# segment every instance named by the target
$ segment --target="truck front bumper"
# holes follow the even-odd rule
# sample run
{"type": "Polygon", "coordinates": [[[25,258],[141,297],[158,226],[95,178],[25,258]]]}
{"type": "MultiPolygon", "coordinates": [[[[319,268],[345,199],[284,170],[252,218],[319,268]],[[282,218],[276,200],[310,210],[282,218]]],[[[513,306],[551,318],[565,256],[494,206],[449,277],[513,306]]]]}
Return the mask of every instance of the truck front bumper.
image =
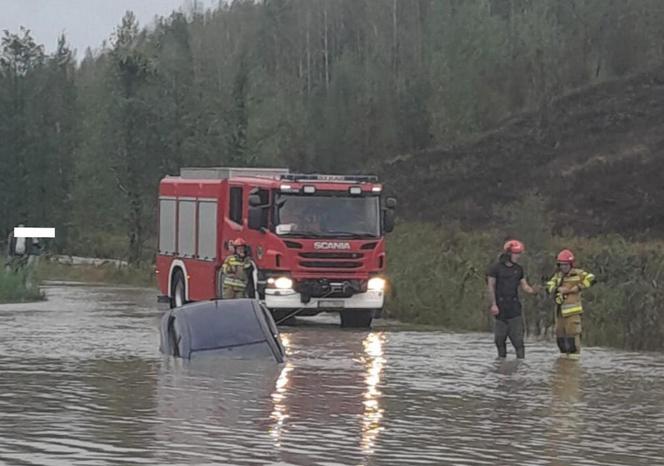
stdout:
{"type": "Polygon", "coordinates": [[[293,290],[285,290],[267,289],[265,292],[265,304],[268,309],[307,309],[312,310],[316,309],[321,312],[328,311],[336,311],[346,309],[382,309],[384,304],[384,291],[370,291],[356,294],[348,298],[311,298],[309,302],[303,303],[301,299],[301,294],[293,290]]]}

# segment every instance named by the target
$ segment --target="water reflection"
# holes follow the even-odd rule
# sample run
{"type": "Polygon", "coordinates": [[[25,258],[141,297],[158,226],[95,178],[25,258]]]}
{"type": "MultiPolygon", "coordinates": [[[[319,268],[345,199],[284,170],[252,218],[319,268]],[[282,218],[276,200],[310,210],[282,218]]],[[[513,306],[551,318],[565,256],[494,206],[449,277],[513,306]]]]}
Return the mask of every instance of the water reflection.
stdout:
{"type": "Polygon", "coordinates": [[[284,423],[289,416],[286,401],[287,392],[289,384],[289,374],[293,369],[292,362],[286,362],[276,382],[275,389],[271,396],[273,403],[273,409],[271,416],[273,424],[270,430],[270,434],[276,447],[281,447],[281,441],[284,428],[284,423]]]}
{"type": "Polygon", "coordinates": [[[548,442],[548,453],[552,460],[551,465],[564,465],[578,458],[569,457],[568,446],[577,443],[583,430],[581,398],[580,381],[582,368],[580,362],[559,358],[554,362],[551,378],[551,399],[549,416],[551,420],[548,442]]]}
{"type": "Polygon", "coordinates": [[[365,354],[364,361],[366,367],[367,373],[365,380],[366,386],[366,391],[364,395],[364,410],[362,420],[362,426],[361,447],[364,454],[373,454],[376,440],[380,432],[383,428],[381,424],[384,410],[380,405],[380,398],[382,394],[378,387],[381,381],[381,377],[385,360],[383,356],[383,346],[385,337],[383,333],[370,333],[363,342],[365,354]]]}
{"type": "Polygon", "coordinates": [[[579,361],[568,360],[560,358],[555,361],[552,376],[552,400],[555,405],[572,406],[580,400],[580,379],[582,367],[579,361]]]}
{"type": "Polygon", "coordinates": [[[198,464],[210,462],[217,464],[236,464],[253,461],[265,461],[273,453],[266,427],[262,426],[259,432],[255,427],[269,422],[271,408],[270,397],[281,369],[271,362],[252,360],[228,360],[209,358],[186,361],[164,357],[159,371],[158,400],[156,419],[162,421],[154,423],[155,450],[154,455],[157,464],[198,464]]]}
{"type": "Polygon", "coordinates": [[[144,446],[155,441],[150,420],[156,412],[157,377],[155,364],[138,358],[126,358],[115,360],[93,360],[80,364],[81,375],[85,375],[85,385],[79,387],[75,394],[66,396],[76,405],[70,406],[70,410],[97,419],[104,419],[104,423],[92,422],[85,422],[86,432],[85,437],[110,450],[113,446],[120,454],[130,450],[135,456],[150,457],[150,452],[145,450],[144,446]]]}
{"type": "Polygon", "coordinates": [[[283,346],[286,356],[290,356],[291,354],[291,346],[290,335],[285,333],[281,333],[279,336],[283,346]]]}
{"type": "MultiPolygon", "coordinates": [[[[284,423],[289,416],[286,401],[287,392],[289,385],[289,375],[293,368],[292,363],[287,359],[277,379],[274,390],[271,396],[273,408],[270,418],[272,421],[272,425],[269,430],[273,442],[276,447],[280,447],[283,431],[284,423]]],[[[280,333],[280,339],[285,352],[286,358],[289,358],[292,354],[292,348],[289,334],[284,333],[280,333]]]]}

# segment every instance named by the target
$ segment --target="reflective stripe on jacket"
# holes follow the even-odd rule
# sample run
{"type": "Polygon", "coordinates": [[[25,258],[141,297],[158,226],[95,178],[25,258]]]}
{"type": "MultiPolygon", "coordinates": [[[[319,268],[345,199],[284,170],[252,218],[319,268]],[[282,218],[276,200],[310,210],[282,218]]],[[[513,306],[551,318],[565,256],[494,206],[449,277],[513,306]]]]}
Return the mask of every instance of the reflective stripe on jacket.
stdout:
{"type": "Polygon", "coordinates": [[[223,284],[234,288],[241,289],[246,288],[248,282],[247,271],[251,266],[251,261],[247,258],[242,259],[236,255],[230,255],[225,260],[222,267],[223,277],[223,284]]]}
{"type": "Polygon", "coordinates": [[[581,269],[574,268],[566,275],[559,271],[546,283],[546,290],[549,295],[554,295],[555,302],[559,307],[560,313],[563,317],[583,313],[583,308],[581,297],[581,292],[586,289],[591,287],[596,281],[596,277],[592,274],[581,269]],[[557,291],[561,287],[569,288],[575,290],[569,293],[563,294],[557,291]]]}

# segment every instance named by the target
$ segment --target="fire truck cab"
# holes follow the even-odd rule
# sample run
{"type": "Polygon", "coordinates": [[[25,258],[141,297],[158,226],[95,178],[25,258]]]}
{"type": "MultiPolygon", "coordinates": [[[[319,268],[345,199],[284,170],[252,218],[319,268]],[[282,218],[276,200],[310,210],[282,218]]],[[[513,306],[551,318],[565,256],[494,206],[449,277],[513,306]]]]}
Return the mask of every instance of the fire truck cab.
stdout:
{"type": "Polygon", "coordinates": [[[159,242],[156,263],[161,298],[177,308],[188,302],[223,298],[222,262],[231,252],[230,242],[239,237],[247,242],[253,266],[247,290],[249,297],[261,300],[278,321],[294,314],[309,316],[324,312],[340,312],[343,327],[369,327],[375,312],[384,306],[386,258],[384,234],[393,230],[396,199],[382,199],[383,187],[374,176],[346,176],[290,173],[288,169],[221,168],[182,168],[179,176],[168,176],[161,180],[159,190],[159,242]]]}

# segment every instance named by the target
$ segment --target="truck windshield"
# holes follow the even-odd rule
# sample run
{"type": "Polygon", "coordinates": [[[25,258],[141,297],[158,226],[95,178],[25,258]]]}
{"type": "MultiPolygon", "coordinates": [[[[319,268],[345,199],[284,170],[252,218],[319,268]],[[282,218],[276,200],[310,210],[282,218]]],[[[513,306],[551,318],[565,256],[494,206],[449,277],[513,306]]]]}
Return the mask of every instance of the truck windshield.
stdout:
{"type": "Polygon", "coordinates": [[[336,196],[311,196],[280,194],[277,199],[276,225],[276,233],[282,235],[290,235],[320,237],[376,237],[380,235],[380,205],[378,196],[364,197],[336,196]]]}

